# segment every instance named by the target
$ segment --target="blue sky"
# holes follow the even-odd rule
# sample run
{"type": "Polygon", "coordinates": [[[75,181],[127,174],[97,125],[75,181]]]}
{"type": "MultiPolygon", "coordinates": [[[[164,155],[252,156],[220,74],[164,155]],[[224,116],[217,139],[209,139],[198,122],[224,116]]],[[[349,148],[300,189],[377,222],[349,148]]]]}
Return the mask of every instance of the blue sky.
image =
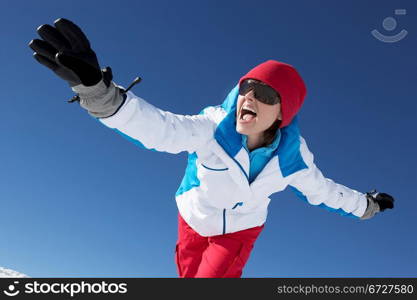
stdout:
{"type": "Polygon", "coordinates": [[[308,91],[304,105],[299,114],[301,132],[315,156],[316,163],[326,177],[364,193],[373,188],[394,195],[397,207],[363,223],[302,202],[290,189],[273,195],[265,228],[257,242],[244,272],[243,277],[387,277],[416,276],[417,263],[416,222],[416,117],[417,113],[416,56],[417,5],[411,1],[106,1],[2,1],[0,8],[2,108],[1,126],[0,211],[0,266],[14,269],[34,277],[177,277],[173,251],[177,237],[177,211],[174,196],[184,173],[187,157],[186,153],[175,155],[142,150],[94,120],[77,105],[65,103],[74,94],[63,81],[33,59],[27,43],[36,36],[37,26],[65,17],[77,23],[87,35],[103,66],[111,65],[116,83],[126,86],[138,75],[144,80],[132,91],[159,108],[180,114],[196,114],[204,107],[221,103],[229,91],[249,69],[270,58],[293,64],[305,80],[308,91]],[[407,29],[408,35],[397,43],[383,43],[369,33],[374,29],[391,36],[407,29]],[[387,17],[394,17],[398,27],[388,33],[381,23],[387,17]],[[407,15],[394,15],[394,9],[407,9],[407,15]]]}

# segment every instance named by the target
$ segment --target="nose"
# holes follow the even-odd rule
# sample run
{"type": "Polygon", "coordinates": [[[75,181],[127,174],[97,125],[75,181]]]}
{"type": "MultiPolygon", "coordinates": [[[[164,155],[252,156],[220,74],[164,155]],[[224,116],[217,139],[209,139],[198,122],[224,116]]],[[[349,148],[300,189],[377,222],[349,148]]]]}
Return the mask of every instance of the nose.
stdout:
{"type": "Polygon", "coordinates": [[[254,92],[255,91],[251,90],[245,95],[245,99],[250,101],[255,102],[256,98],[255,97],[254,92]]]}

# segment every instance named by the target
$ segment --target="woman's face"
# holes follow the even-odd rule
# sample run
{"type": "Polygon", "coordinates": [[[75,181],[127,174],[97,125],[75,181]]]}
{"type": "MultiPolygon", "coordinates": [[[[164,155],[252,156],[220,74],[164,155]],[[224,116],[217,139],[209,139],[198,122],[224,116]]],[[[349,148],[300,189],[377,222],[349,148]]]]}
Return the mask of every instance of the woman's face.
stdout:
{"type": "Polygon", "coordinates": [[[272,105],[265,104],[257,100],[254,96],[254,91],[250,90],[245,96],[239,95],[237,102],[236,123],[236,131],[242,134],[250,136],[254,136],[262,134],[266,130],[277,120],[282,120],[281,109],[281,105],[280,103],[272,105]],[[250,110],[252,113],[247,112],[250,110]]]}

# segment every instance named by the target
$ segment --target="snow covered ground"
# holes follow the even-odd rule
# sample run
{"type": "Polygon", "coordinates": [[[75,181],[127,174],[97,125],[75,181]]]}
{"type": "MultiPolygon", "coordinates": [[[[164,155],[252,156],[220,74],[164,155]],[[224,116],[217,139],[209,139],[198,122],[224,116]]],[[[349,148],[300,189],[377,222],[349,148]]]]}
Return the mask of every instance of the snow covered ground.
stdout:
{"type": "Polygon", "coordinates": [[[26,275],[10,269],[5,269],[7,268],[0,267],[0,278],[7,278],[26,277],[30,277],[26,275]]]}

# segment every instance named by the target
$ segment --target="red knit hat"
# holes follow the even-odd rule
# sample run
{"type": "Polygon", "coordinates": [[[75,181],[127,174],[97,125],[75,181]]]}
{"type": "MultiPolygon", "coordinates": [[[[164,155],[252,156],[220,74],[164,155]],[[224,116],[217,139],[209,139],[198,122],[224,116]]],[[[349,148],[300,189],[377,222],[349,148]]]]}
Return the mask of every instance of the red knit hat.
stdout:
{"type": "Polygon", "coordinates": [[[303,80],[294,67],[285,63],[273,60],[270,60],[258,65],[251,70],[239,80],[239,85],[246,79],[255,79],[264,82],[276,90],[281,97],[281,107],[282,121],[279,128],[285,127],[290,124],[294,116],[297,114],[303,103],[306,95],[306,87],[303,80]]]}

